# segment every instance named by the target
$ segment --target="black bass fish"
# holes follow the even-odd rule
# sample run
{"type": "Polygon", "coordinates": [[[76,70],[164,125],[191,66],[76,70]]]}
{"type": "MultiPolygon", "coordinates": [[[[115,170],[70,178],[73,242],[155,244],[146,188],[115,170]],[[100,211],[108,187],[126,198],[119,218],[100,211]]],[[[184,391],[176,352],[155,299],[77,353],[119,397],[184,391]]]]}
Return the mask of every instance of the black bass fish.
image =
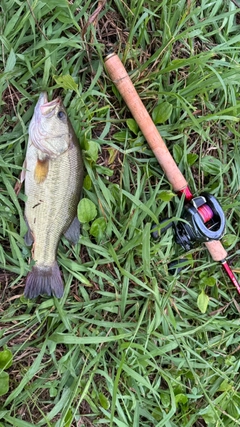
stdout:
{"type": "Polygon", "coordinates": [[[24,295],[28,298],[34,298],[41,294],[53,295],[59,298],[63,295],[64,287],[56,257],[57,249],[60,238],[64,234],[68,240],[74,244],[78,241],[80,233],[80,224],[77,218],[77,206],[81,195],[83,176],[83,163],[79,144],[60,97],[48,102],[46,92],[40,94],[29,128],[29,138],[22,180],[25,180],[25,192],[27,199],[25,206],[25,217],[28,229],[25,239],[26,244],[32,247],[32,257],[35,263],[32,269],[27,275],[24,295]]]}

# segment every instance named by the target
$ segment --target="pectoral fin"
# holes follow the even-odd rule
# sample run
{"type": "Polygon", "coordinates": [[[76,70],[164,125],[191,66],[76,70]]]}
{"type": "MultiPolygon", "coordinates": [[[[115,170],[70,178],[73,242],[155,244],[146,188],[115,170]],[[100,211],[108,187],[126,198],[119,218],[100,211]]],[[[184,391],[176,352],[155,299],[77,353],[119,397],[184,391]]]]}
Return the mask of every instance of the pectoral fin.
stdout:
{"type": "Polygon", "coordinates": [[[27,166],[27,162],[25,158],[22,169],[20,176],[20,182],[23,183],[25,179],[26,172],[27,166]]]}
{"type": "Polygon", "coordinates": [[[75,245],[78,241],[80,236],[80,223],[77,217],[75,217],[71,224],[64,234],[68,241],[75,245]]]}
{"type": "Polygon", "coordinates": [[[31,246],[32,245],[34,241],[33,236],[31,231],[27,220],[26,219],[25,217],[25,221],[28,229],[27,232],[24,237],[25,244],[28,246],[31,246]]]}
{"type": "Polygon", "coordinates": [[[50,159],[46,158],[43,160],[38,159],[36,165],[35,169],[34,174],[35,181],[39,184],[45,181],[46,178],[48,174],[49,166],[49,160],[50,159]]]}
{"type": "Polygon", "coordinates": [[[18,196],[19,193],[21,189],[22,185],[23,181],[24,183],[26,172],[27,165],[26,163],[26,159],[23,164],[23,165],[22,169],[23,168],[19,177],[19,179],[16,183],[14,187],[14,190],[17,196],[18,196]]]}

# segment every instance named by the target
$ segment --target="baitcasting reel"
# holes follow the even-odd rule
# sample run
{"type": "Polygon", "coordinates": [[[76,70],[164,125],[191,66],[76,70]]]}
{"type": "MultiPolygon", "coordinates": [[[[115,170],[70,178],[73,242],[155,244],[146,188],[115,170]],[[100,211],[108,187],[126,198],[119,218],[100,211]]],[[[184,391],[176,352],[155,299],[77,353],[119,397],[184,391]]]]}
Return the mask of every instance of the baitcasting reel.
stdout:
{"type": "MultiPolygon", "coordinates": [[[[207,242],[221,239],[224,233],[225,227],[225,215],[220,205],[215,197],[207,193],[202,193],[202,195],[193,198],[184,205],[184,209],[181,218],[183,220],[176,223],[172,222],[169,223],[160,231],[165,232],[170,226],[174,228],[176,243],[180,244],[186,251],[190,250],[193,246],[195,242],[207,242]]],[[[159,232],[157,231],[152,232],[152,237],[155,239],[159,238],[159,232]]],[[[163,223],[169,220],[165,220],[160,222],[163,223]]]]}
{"type": "Polygon", "coordinates": [[[196,241],[201,243],[215,240],[220,240],[224,234],[225,226],[225,215],[220,205],[215,197],[207,193],[203,193],[203,194],[194,198],[184,206],[182,217],[186,222],[181,221],[174,225],[176,242],[182,246],[187,251],[191,249],[196,241]]]}

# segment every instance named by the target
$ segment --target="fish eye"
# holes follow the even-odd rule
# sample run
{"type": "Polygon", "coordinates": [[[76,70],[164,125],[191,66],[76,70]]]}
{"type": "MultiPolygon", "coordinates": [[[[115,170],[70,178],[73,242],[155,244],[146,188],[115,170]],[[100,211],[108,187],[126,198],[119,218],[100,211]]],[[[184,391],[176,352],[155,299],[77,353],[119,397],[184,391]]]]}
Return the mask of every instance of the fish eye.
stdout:
{"type": "Polygon", "coordinates": [[[64,117],[66,116],[63,110],[62,112],[61,110],[57,113],[57,117],[60,119],[66,118],[64,117]]]}

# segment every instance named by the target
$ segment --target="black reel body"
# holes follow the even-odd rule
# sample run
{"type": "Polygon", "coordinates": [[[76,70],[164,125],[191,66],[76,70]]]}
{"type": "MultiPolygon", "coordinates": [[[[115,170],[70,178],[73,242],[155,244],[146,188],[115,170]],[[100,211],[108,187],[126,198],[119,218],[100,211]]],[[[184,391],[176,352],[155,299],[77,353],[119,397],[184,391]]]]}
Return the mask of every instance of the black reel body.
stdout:
{"type": "MultiPolygon", "coordinates": [[[[152,227],[156,231],[152,231],[152,237],[155,239],[159,239],[160,235],[165,232],[171,227],[174,229],[176,242],[186,251],[192,249],[195,243],[198,242],[204,243],[215,240],[220,240],[224,234],[226,221],[224,213],[220,205],[215,197],[207,193],[202,193],[201,195],[193,198],[185,204],[181,218],[178,222],[171,221],[171,218],[166,218],[159,223],[162,224],[161,231],[156,230],[156,225],[152,227]]],[[[184,264],[187,262],[185,258],[169,263],[168,268],[171,274],[179,273],[182,269],[184,264]]]]}
{"type": "Polygon", "coordinates": [[[221,239],[224,233],[226,220],[224,213],[220,205],[215,197],[207,193],[201,193],[203,194],[194,198],[184,206],[184,209],[181,218],[185,221],[180,221],[174,224],[176,242],[182,246],[187,251],[191,249],[195,242],[207,242],[221,239]],[[210,218],[207,217],[207,222],[202,214],[201,216],[200,209],[203,205],[208,207],[208,212],[212,213],[210,218]]]}

